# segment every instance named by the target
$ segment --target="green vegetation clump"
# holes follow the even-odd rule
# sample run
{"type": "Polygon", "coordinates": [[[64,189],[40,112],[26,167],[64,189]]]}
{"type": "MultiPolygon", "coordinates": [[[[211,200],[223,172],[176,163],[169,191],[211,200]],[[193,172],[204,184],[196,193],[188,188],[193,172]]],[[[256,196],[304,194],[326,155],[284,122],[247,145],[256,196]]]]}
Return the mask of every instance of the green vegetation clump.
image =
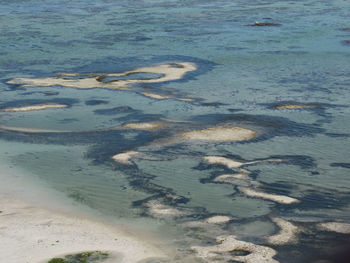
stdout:
{"type": "Polygon", "coordinates": [[[92,251],[88,252],[84,252],[76,254],[71,255],[67,255],[63,258],[54,258],[48,261],[48,263],[99,263],[107,259],[109,255],[108,253],[100,251],[92,251]]]}
{"type": "Polygon", "coordinates": [[[62,258],[54,258],[49,261],[47,262],[50,263],[66,263],[66,261],[62,258]]]}

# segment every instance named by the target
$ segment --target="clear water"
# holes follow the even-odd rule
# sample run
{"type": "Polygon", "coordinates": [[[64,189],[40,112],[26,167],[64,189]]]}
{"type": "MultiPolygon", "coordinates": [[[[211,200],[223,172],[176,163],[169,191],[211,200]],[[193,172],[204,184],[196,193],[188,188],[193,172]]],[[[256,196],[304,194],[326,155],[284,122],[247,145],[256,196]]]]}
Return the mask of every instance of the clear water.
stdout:
{"type": "MultiPolygon", "coordinates": [[[[160,233],[169,228],[168,240],[179,249],[177,257],[180,261],[201,262],[189,248],[193,245],[213,245],[216,234],[233,234],[242,240],[269,246],[264,238],[278,231],[269,217],[284,217],[305,230],[296,245],[273,246],[278,252],[276,259],[281,262],[315,262],[323,258],[336,263],[336,251],[349,248],[349,236],[316,230],[316,224],[325,221],[350,222],[349,192],[350,142],[350,47],[345,40],[350,40],[350,31],[341,29],[350,27],[349,13],[350,2],[341,0],[329,1],[308,0],[304,1],[211,1],[207,0],[179,1],[114,1],[108,0],[62,1],[0,1],[0,108],[46,102],[62,102],[70,104],[69,108],[26,112],[0,112],[0,125],[29,128],[75,131],[71,133],[28,133],[0,130],[1,155],[4,160],[35,174],[50,185],[75,200],[116,219],[143,219],[160,233]],[[191,62],[197,64],[198,69],[185,75],[181,80],[155,84],[136,85],[130,90],[89,89],[85,90],[57,86],[45,87],[24,87],[7,83],[10,79],[25,77],[31,78],[54,77],[62,72],[86,74],[93,73],[103,74],[120,72],[169,62],[191,62]],[[283,205],[264,199],[247,197],[235,185],[213,183],[213,177],[230,172],[223,166],[206,164],[201,157],[214,155],[245,160],[266,159],[275,156],[289,160],[278,164],[265,162],[244,167],[265,192],[291,196],[301,200],[299,204],[283,205]],[[180,131],[223,124],[247,126],[259,132],[258,139],[242,143],[184,142],[174,144],[161,144],[158,139],[165,139],[180,131]],[[192,216],[159,218],[150,212],[144,204],[150,200],[160,200],[170,206],[190,210],[192,216]],[[156,121],[173,120],[169,129],[157,131],[126,130],[95,132],[130,122],[156,121]],[[221,227],[209,225],[197,232],[185,227],[187,222],[200,220],[213,215],[229,215],[236,219],[221,227]],[[117,164],[111,160],[111,156],[129,150],[136,150],[143,153],[131,166],[117,164]],[[274,105],[289,104],[313,104],[314,108],[293,110],[277,109],[274,105]],[[144,96],[142,90],[171,97],[161,100],[144,96]],[[252,26],[256,21],[277,23],[282,25],[264,27],[252,26]],[[191,98],[193,101],[183,101],[178,98],[191,98]],[[168,198],[170,193],[178,199],[168,198]]],[[[159,78],[160,74],[144,73],[134,78],[159,78]]]]}

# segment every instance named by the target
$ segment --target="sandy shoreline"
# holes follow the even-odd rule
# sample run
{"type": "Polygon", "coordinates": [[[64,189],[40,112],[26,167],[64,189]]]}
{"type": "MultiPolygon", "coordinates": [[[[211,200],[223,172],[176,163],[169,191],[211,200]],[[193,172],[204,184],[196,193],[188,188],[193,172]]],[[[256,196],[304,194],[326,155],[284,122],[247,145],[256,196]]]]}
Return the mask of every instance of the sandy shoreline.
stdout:
{"type": "Polygon", "coordinates": [[[72,205],[72,201],[57,193],[58,197],[54,197],[55,190],[42,189],[41,185],[31,188],[33,183],[19,174],[13,172],[6,166],[0,163],[0,178],[2,182],[0,186],[0,243],[0,262],[15,263],[21,262],[26,263],[45,263],[51,258],[88,251],[107,251],[112,257],[106,262],[113,263],[134,263],[151,258],[164,258],[165,254],[143,235],[140,239],[136,233],[126,233],[125,228],[97,220],[97,216],[90,216],[87,208],[80,208],[72,205]]]}

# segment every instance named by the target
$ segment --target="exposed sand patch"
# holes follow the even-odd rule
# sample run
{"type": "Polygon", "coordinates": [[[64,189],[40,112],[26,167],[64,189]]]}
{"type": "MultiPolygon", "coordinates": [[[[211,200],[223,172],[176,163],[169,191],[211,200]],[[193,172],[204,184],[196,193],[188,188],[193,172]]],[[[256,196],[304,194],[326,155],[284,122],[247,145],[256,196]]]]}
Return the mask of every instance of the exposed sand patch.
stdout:
{"type": "Polygon", "coordinates": [[[317,225],[318,228],[322,230],[334,232],[345,234],[350,234],[350,225],[349,223],[333,222],[328,222],[326,223],[321,223],[317,225]]]}
{"type": "Polygon", "coordinates": [[[265,162],[282,162],[285,160],[281,159],[270,159],[260,160],[245,162],[239,161],[224,157],[218,156],[206,156],[202,158],[210,164],[218,164],[223,165],[230,169],[234,169],[239,168],[244,165],[248,165],[253,164],[265,162]]]}
{"type": "Polygon", "coordinates": [[[188,102],[192,102],[194,100],[190,98],[181,98],[177,100],[188,102]]]}
{"type": "Polygon", "coordinates": [[[314,105],[302,104],[287,104],[285,105],[278,105],[274,107],[277,109],[308,109],[316,107],[314,105]]]}
{"type": "Polygon", "coordinates": [[[248,173],[238,173],[236,174],[226,174],[220,175],[215,178],[214,178],[213,182],[229,184],[236,186],[240,186],[247,187],[254,186],[256,187],[260,185],[261,184],[257,181],[253,180],[250,178],[249,179],[248,173]]]}
{"type": "Polygon", "coordinates": [[[227,260],[233,260],[241,262],[250,263],[278,263],[278,261],[272,258],[278,253],[274,249],[264,246],[257,245],[252,243],[238,240],[236,238],[234,235],[227,236],[217,237],[217,241],[218,245],[210,246],[206,247],[198,246],[193,246],[192,249],[196,251],[198,256],[206,261],[211,263],[218,262],[223,262],[222,259],[218,259],[218,256],[222,256],[227,260]],[[236,251],[242,251],[249,252],[249,255],[239,256],[230,255],[229,252],[233,252],[236,251]]]}
{"type": "Polygon", "coordinates": [[[240,127],[222,126],[215,127],[209,128],[208,129],[189,131],[179,134],[184,138],[188,140],[194,140],[215,141],[221,142],[228,141],[243,141],[252,139],[256,137],[256,133],[255,131],[240,127]]]}
{"type": "Polygon", "coordinates": [[[223,216],[217,215],[219,216],[213,216],[208,218],[204,220],[205,223],[214,224],[223,224],[228,222],[233,219],[232,218],[228,216],[223,216]]]}
{"type": "Polygon", "coordinates": [[[146,92],[142,92],[141,94],[143,94],[145,96],[150,97],[156,99],[166,99],[170,98],[169,96],[165,96],[158,94],[146,92]]]}
{"type": "Polygon", "coordinates": [[[83,74],[81,75],[77,73],[62,73],[59,77],[43,78],[16,78],[6,82],[9,84],[19,84],[25,87],[38,86],[46,87],[53,86],[57,86],[77,88],[83,89],[100,88],[116,89],[123,90],[128,89],[126,86],[137,83],[156,83],[181,79],[186,73],[196,70],[197,68],[195,64],[187,62],[178,62],[174,63],[168,63],[155,66],[139,68],[121,73],[115,73],[100,75],[102,74],[83,74]],[[103,82],[104,79],[111,77],[124,77],[135,73],[148,73],[161,74],[162,76],[158,78],[142,79],[132,79],[132,77],[128,79],[119,79],[103,82]],[[81,76],[81,78],[69,79],[63,77],[73,76],[81,76]]]}
{"type": "Polygon", "coordinates": [[[278,245],[282,245],[291,243],[295,243],[299,240],[297,236],[300,231],[300,229],[296,226],[290,222],[281,218],[271,218],[272,221],[277,224],[277,225],[280,229],[278,233],[274,235],[267,238],[267,241],[271,244],[278,245]]]}
{"type": "Polygon", "coordinates": [[[146,207],[149,209],[149,213],[154,216],[157,217],[176,217],[185,216],[190,214],[190,211],[186,210],[181,210],[175,207],[172,207],[168,205],[163,204],[161,201],[155,200],[151,200],[146,203],[146,207]]]}
{"type": "Polygon", "coordinates": [[[238,168],[248,163],[246,162],[242,162],[231,159],[225,157],[217,156],[206,156],[202,158],[210,164],[216,164],[223,165],[230,169],[233,169],[238,168]]]}
{"type": "Polygon", "coordinates": [[[132,165],[132,164],[130,160],[132,157],[138,154],[138,152],[134,151],[128,151],[128,152],[117,154],[113,156],[112,157],[113,160],[122,164],[128,165],[132,165]]]}
{"type": "Polygon", "coordinates": [[[230,183],[235,180],[250,180],[249,175],[248,177],[247,173],[238,173],[234,174],[225,174],[217,176],[213,181],[216,182],[221,182],[230,183]]]}
{"type": "Polygon", "coordinates": [[[163,128],[166,124],[167,123],[161,122],[141,122],[139,123],[128,123],[122,126],[119,126],[111,128],[112,129],[127,129],[144,130],[155,130],[163,128]]]}
{"type": "Polygon", "coordinates": [[[0,109],[0,110],[8,112],[17,112],[34,111],[48,109],[66,108],[68,106],[64,104],[36,104],[34,105],[25,106],[19,107],[12,107],[4,108],[0,109]]]}
{"type": "Polygon", "coordinates": [[[13,131],[17,132],[32,133],[68,133],[73,131],[67,130],[58,130],[40,129],[32,128],[18,127],[4,126],[0,126],[0,130],[13,131]]]}
{"type": "Polygon", "coordinates": [[[252,189],[244,187],[241,187],[238,189],[248,196],[251,197],[261,198],[283,204],[291,204],[300,202],[299,200],[291,197],[280,195],[270,194],[254,190],[255,189],[252,189]]]}

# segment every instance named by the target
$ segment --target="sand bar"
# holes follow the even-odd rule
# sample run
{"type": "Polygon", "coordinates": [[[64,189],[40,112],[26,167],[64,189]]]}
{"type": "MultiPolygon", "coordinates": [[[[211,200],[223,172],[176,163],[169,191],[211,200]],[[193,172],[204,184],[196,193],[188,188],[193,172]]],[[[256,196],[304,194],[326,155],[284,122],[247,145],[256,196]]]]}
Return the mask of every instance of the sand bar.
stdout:
{"type": "Polygon", "coordinates": [[[271,218],[272,221],[277,224],[277,226],[280,228],[279,232],[274,235],[267,238],[267,241],[271,244],[277,245],[281,245],[293,243],[297,243],[298,239],[297,235],[300,231],[298,227],[290,222],[281,218],[271,218]]]}
{"type": "Polygon", "coordinates": [[[243,141],[252,139],[256,137],[256,132],[245,128],[232,126],[219,126],[200,130],[196,130],[184,132],[180,134],[184,139],[191,140],[216,141],[216,142],[235,141],[243,141]]]}
{"type": "Polygon", "coordinates": [[[142,92],[141,94],[148,97],[156,99],[167,99],[171,97],[167,96],[166,96],[158,94],[146,92],[142,92]]]}
{"type": "Polygon", "coordinates": [[[151,200],[146,203],[146,207],[149,209],[149,213],[154,216],[157,217],[176,217],[185,216],[190,214],[190,211],[188,210],[182,210],[175,207],[170,206],[162,203],[161,201],[157,200],[151,200]]]}
{"type": "Polygon", "coordinates": [[[248,177],[247,173],[237,173],[235,174],[223,174],[216,177],[213,181],[216,182],[221,182],[232,183],[233,181],[240,180],[250,180],[249,175],[248,177]]]}
{"type": "Polygon", "coordinates": [[[128,123],[122,126],[118,127],[114,127],[113,129],[127,129],[144,130],[154,130],[162,128],[166,125],[165,124],[164,122],[141,122],[139,123],[128,123]]]}
{"type": "Polygon", "coordinates": [[[285,105],[278,105],[274,107],[277,109],[308,109],[316,107],[314,105],[306,104],[287,104],[285,105]]]}
{"type": "Polygon", "coordinates": [[[273,201],[278,203],[285,204],[291,204],[300,202],[299,200],[294,198],[282,195],[269,194],[249,188],[244,187],[240,187],[239,190],[243,192],[245,194],[250,197],[260,198],[273,201]]]}
{"type": "Polygon", "coordinates": [[[223,236],[217,237],[217,245],[211,246],[193,246],[192,249],[196,251],[198,256],[206,261],[211,263],[218,262],[224,262],[221,260],[216,260],[218,255],[226,256],[226,261],[231,260],[248,263],[278,263],[278,261],[272,258],[278,253],[275,250],[269,247],[258,245],[248,242],[237,240],[233,234],[229,236],[223,236]],[[230,255],[229,251],[230,252],[235,251],[243,251],[250,252],[250,254],[242,256],[238,256],[230,255]]]}
{"type": "Polygon", "coordinates": [[[186,73],[196,70],[197,68],[195,64],[187,62],[178,62],[174,63],[170,63],[147,67],[139,68],[121,73],[101,74],[90,74],[88,75],[84,74],[80,75],[77,73],[64,73],[57,77],[41,78],[16,78],[9,81],[6,83],[21,85],[25,87],[39,86],[43,87],[58,86],[83,89],[100,88],[127,90],[129,85],[139,83],[157,83],[181,79],[186,73]],[[133,79],[132,76],[135,73],[148,73],[161,74],[162,76],[157,78],[143,79],[133,79]],[[70,79],[64,78],[66,76],[81,76],[81,78],[70,79]],[[119,77],[123,77],[131,75],[130,79],[116,79],[119,77]],[[105,79],[115,77],[115,80],[107,81],[104,82],[105,79]]]}
{"type": "Polygon", "coordinates": [[[205,223],[214,224],[223,224],[228,222],[233,219],[232,218],[228,216],[218,215],[217,216],[213,216],[205,219],[204,221],[205,223]]]}
{"type": "Polygon", "coordinates": [[[42,129],[32,128],[20,127],[4,126],[0,126],[0,130],[11,131],[17,132],[30,133],[68,133],[73,131],[67,130],[56,130],[42,129]]]}
{"type": "Polygon", "coordinates": [[[334,232],[345,234],[350,234],[350,223],[334,222],[328,222],[326,223],[322,223],[318,224],[318,228],[319,228],[322,230],[334,232]]]}
{"type": "Polygon", "coordinates": [[[223,165],[230,169],[233,169],[238,168],[248,163],[244,162],[238,161],[224,157],[218,156],[206,156],[202,158],[210,164],[216,164],[223,165]]]}
{"type": "Polygon", "coordinates": [[[68,106],[64,104],[34,104],[36,105],[32,105],[17,107],[12,107],[4,108],[0,109],[0,110],[8,112],[17,112],[34,111],[48,109],[66,108],[68,106]]]}
{"type": "Polygon", "coordinates": [[[132,157],[138,154],[138,152],[134,151],[128,151],[128,152],[117,154],[113,156],[112,157],[113,160],[122,164],[128,165],[132,165],[132,162],[130,161],[132,157]]]}
{"type": "Polygon", "coordinates": [[[240,168],[240,167],[244,165],[248,165],[266,162],[282,162],[285,160],[281,159],[275,158],[261,160],[251,161],[243,162],[245,161],[239,161],[232,159],[224,157],[218,156],[206,156],[202,158],[210,164],[218,164],[223,165],[230,169],[240,168]]]}

